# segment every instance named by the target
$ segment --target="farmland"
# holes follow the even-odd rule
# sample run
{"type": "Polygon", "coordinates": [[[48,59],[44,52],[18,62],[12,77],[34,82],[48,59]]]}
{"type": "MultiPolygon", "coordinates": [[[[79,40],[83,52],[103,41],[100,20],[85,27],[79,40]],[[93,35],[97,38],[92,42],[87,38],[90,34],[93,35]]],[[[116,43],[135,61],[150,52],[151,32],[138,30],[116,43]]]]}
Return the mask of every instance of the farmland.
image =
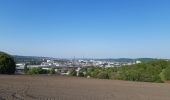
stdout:
{"type": "Polygon", "coordinates": [[[91,79],[90,79],[75,77],[54,76],[42,75],[37,75],[33,76],[29,75],[0,75],[0,100],[169,100],[170,96],[169,94],[170,88],[170,84],[166,83],[155,83],[135,82],[113,80],[91,79]]]}

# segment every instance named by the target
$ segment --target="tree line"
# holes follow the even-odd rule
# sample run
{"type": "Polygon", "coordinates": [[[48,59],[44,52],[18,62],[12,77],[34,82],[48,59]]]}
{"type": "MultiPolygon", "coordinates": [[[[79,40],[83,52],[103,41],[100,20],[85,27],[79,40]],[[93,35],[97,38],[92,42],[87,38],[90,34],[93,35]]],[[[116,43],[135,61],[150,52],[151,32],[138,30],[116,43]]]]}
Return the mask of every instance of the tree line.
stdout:
{"type": "MultiPolygon", "coordinates": [[[[170,80],[170,62],[168,61],[163,60],[160,60],[156,61],[152,61],[138,64],[125,66],[120,67],[104,68],[96,67],[92,67],[82,68],[79,72],[79,76],[84,77],[90,77],[102,79],[107,79],[124,80],[134,81],[149,82],[164,82],[168,80],[170,80]]],[[[76,75],[75,72],[76,71],[72,71],[71,75],[76,75]]]]}

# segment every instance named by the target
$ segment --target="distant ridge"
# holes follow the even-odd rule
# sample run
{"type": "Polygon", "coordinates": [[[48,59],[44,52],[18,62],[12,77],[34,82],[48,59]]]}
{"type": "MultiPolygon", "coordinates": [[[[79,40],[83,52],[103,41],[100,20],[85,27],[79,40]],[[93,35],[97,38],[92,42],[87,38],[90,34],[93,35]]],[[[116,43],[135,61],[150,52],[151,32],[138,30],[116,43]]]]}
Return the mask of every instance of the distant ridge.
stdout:
{"type": "MultiPolygon", "coordinates": [[[[159,60],[161,59],[151,58],[134,58],[136,59],[130,58],[105,58],[103,59],[92,59],[95,60],[105,61],[114,62],[130,62],[139,61],[137,60],[144,62],[152,61],[159,60]]],[[[16,62],[23,62],[38,61],[42,61],[48,59],[58,59],[60,58],[46,57],[32,56],[27,56],[13,55],[14,58],[16,62]]],[[[86,58],[85,60],[92,60],[90,58],[86,58]]],[[[80,58],[78,59],[82,59],[84,58],[80,58]]]]}

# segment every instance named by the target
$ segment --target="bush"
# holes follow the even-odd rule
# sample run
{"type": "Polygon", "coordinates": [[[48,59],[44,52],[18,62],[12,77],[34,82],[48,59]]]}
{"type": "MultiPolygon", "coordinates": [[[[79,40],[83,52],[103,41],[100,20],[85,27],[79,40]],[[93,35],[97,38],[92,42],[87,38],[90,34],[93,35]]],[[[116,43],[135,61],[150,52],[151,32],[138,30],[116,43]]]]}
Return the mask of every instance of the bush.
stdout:
{"type": "Polygon", "coordinates": [[[85,76],[83,72],[79,72],[79,77],[84,77],[85,76]]]}
{"type": "Polygon", "coordinates": [[[56,73],[54,68],[53,67],[50,71],[49,69],[49,74],[55,74],[56,73]]]}
{"type": "Polygon", "coordinates": [[[69,75],[72,76],[77,76],[77,73],[75,69],[74,69],[70,71],[69,75]]]}
{"type": "Polygon", "coordinates": [[[165,69],[163,69],[161,74],[160,75],[160,76],[163,81],[170,80],[170,66],[166,67],[165,69]]]}
{"type": "Polygon", "coordinates": [[[16,65],[14,61],[13,57],[12,57],[9,55],[5,53],[1,52],[0,53],[0,74],[14,74],[15,73],[16,65]]]}
{"type": "Polygon", "coordinates": [[[97,78],[102,79],[109,79],[109,76],[107,72],[100,72],[97,76],[97,78]]]}
{"type": "Polygon", "coordinates": [[[27,74],[31,75],[38,74],[48,74],[48,71],[41,68],[32,68],[28,70],[27,74]]]}

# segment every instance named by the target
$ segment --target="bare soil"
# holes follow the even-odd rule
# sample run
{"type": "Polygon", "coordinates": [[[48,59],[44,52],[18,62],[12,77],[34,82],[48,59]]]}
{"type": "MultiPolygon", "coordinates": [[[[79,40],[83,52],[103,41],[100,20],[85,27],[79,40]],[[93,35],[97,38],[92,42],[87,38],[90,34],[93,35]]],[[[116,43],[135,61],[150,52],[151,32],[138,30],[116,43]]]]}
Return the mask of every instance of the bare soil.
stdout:
{"type": "Polygon", "coordinates": [[[155,83],[133,82],[123,81],[111,80],[89,79],[83,78],[73,77],[55,76],[41,75],[37,76],[17,75],[0,75],[0,100],[170,100],[170,84],[166,83],[155,83]]]}

